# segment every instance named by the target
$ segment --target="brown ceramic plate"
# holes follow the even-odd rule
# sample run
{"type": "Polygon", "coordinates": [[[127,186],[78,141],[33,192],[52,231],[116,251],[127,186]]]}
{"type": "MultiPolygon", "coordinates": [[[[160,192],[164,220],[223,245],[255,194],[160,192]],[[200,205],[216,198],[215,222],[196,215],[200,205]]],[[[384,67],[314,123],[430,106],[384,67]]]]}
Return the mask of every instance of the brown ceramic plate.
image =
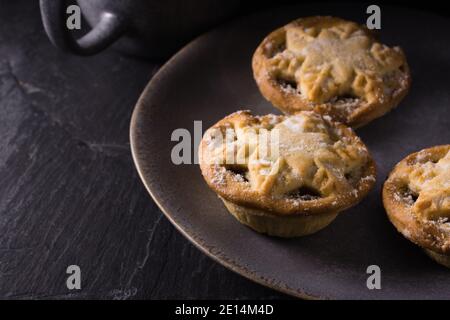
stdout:
{"type": "Polygon", "coordinates": [[[185,236],[210,257],[236,272],[259,283],[298,297],[375,299],[384,298],[450,298],[450,271],[434,263],[415,246],[398,234],[388,220],[381,203],[380,192],[383,181],[393,166],[407,154],[429,146],[449,143],[450,71],[450,44],[448,40],[449,20],[428,13],[399,8],[382,7],[382,21],[381,40],[391,45],[398,44],[405,50],[412,70],[413,84],[410,93],[397,109],[357,131],[371,150],[378,165],[379,178],[375,188],[362,203],[339,216],[329,227],[314,235],[298,239],[286,240],[272,238],[255,233],[235,220],[203,180],[198,165],[174,165],[171,160],[171,151],[176,142],[171,142],[171,133],[178,128],[185,128],[194,135],[194,120],[202,120],[204,130],[226,115],[238,109],[250,109],[256,114],[275,113],[275,109],[262,98],[252,78],[251,57],[256,46],[268,32],[300,16],[317,15],[335,15],[364,23],[366,18],[365,7],[357,5],[346,6],[326,4],[311,6],[294,6],[257,14],[234,22],[200,37],[181,50],[162,68],[145,89],[135,109],[131,125],[131,142],[133,155],[140,175],[149,192],[168,218],[185,236]],[[368,290],[366,268],[374,264],[381,268],[381,290],[368,290]]]}

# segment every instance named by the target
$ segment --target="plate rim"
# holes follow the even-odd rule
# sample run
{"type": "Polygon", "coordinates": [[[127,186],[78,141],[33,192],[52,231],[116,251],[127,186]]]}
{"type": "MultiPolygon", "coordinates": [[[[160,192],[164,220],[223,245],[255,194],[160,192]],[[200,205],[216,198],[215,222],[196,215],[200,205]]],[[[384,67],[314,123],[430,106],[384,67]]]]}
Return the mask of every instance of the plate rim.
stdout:
{"type": "Polygon", "coordinates": [[[272,283],[264,276],[256,271],[249,272],[246,268],[232,259],[223,259],[225,255],[219,256],[209,250],[203,241],[196,239],[182,226],[173,219],[169,210],[165,208],[158,196],[152,191],[153,185],[146,180],[144,171],[142,164],[143,159],[140,158],[138,147],[139,126],[138,121],[145,107],[145,102],[154,85],[171,66],[181,57],[185,55],[191,50],[195,48],[196,44],[212,34],[233,24],[248,18],[266,12],[260,11],[228,22],[204,33],[200,35],[184,46],[160,67],[144,88],[137,101],[133,110],[130,122],[129,135],[131,153],[134,165],[143,184],[153,200],[165,216],[176,229],[190,242],[197,248],[213,260],[228,269],[247,279],[264,286],[280,292],[297,298],[311,300],[328,300],[334,298],[316,295],[305,292],[302,288],[294,289],[290,289],[289,285],[277,279],[276,283],[284,284],[282,285],[272,283]]]}
{"type": "MultiPolygon", "coordinates": [[[[267,10],[259,10],[259,11],[237,18],[210,30],[198,36],[184,46],[162,65],[146,85],[139,97],[136,103],[132,113],[129,132],[130,146],[133,161],[139,176],[147,191],[158,207],[170,222],[186,239],[207,256],[224,267],[254,282],[293,297],[310,300],[331,300],[344,299],[326,292],[320,293],[312,293],[300,286],[293,288],[284,281],[276,279],[272,276],[263,275],[261,272],[253,270],[249,271],[244,264],[233,259],[226,259],[228,256],[222,253],[218,254],[213,252],[208,248],[208,244],[200,237],[196,237],[196,233],[179,223],[173,218],[173,214],[165,206],[161,200],[152,189],[158,189],[151,181],[147,181],[144,167],[145,159],[141,157],[138,145],[138,141],[143,135],[138,134],[141,130],[138,122],[143,112],[151,108],[151,106],[145,105],[155,85],[173,66],[180,59],[191,51],[196,49],[198,43],[220,31],[228,28],[232,25],[253,17],[267,13],[267,10]]],[[[410,8],[400,5],[389,4],[384,6],[392,8],[401,9],[405,8],[416,13],[427,13],[444,19],[434,12],[418,10],[414,8],[410,8]]],[[[286,5],[280,6],[274,9],[281,10],[291,7],[313,6],[324,2],[310,3],[286,5]]]]}

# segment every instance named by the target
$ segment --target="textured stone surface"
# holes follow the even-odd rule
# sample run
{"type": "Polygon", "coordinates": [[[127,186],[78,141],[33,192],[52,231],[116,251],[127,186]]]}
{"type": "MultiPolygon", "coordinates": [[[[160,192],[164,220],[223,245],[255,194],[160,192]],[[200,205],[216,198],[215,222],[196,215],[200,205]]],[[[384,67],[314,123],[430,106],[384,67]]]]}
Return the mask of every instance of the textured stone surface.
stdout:
{"type": "Polygon", "coordinates": [[[94,57],[82,58],[65,54],[52,47],[45,35],[40,20],[37,0],[0,1],[0,167],[0,298],[97,298],[101,299],[152,298],[272,298],[284,296],[234,274],[204,255],[175,230],[150,198],[142,185],[132,162],[128,138],[129,122],[134,105],[140,93],[161,64],[124,57],[110,50],[94,57]],[[66,287],[66,267],[72,264],[80,265],[82,272],[82,291],[69,291],[66,287]]]}
{"type": "MultiPolygon", "coordinates": [[[[150,198],[140,181],[132,162],[128,138],[129,122],[134,105],[141,91],[161,64],[124,57],[110,50],[94,57],[82,58],[65,54],[52,47],[45,35],[40,20],[37,0],[0,0],[0,271],[0,298],[96,298],[101,299],[156,298],[278,298],[284,295],[253,283],[220,266],[191,245],[166,219],[150,198]],[[82,291],[70,291],[65,287],[66,267],[71,264],[79,264],[82,270],[82,291]]],[[[427,3],[422,5],[444,15],[443,5],[427,3]]],[[[449,64],[436,64],[436,70],[441,70],[449,64]]]]}

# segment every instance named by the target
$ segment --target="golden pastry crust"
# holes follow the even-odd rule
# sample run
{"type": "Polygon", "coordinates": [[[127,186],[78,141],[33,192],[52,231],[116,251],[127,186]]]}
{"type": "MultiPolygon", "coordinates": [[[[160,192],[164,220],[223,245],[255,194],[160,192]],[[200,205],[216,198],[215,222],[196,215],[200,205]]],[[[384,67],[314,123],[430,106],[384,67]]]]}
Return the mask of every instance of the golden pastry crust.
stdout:
{"type": "Polygon", "coordinates": [[[230,213],[240,222],[259,232],[273,236],[288,238],[310,235],[322,229],[328,225],[337,217],[338,213],[333,212],[313,215],[297,215],[283,216],[281,217],[264,210],[249,208],[235,204],[222,198],[221,198],[230,213]]]}
{"type": "Polygon", "coordinates": [[[398,47],[391,48],[376,41],[369,30],[355,23],[338,18],[318,16],[298,19],[274,31],[265,38],[255,51],[252,62],[254,77],[264,97],[285,113],[292,114],[302,110],[310,110],[331,116],[335,120],[353,127],[359,127],[384,114],[396,106],[408,92],[411,80],[408,66],[403,51],[398,47]]]}
{"type": "MultiPolygon", "coordinates": [[[[374,184],[376,171],[374,163],[366,147],[350,128],[325,118],[318,114],[304,111],[292,116],[254,116],[248,111],[239,111],[224,118],[206,131],[200,144],[199,153],[201,171],[208,185],[222,198],[229,209],[234,205],[241,207],[231,212],[236,216],[243,212],[254,217],[259,215],[272,218],[303,217],[318,215],[328,215],[323,220],[325,225],[332,221],[337,213],[358,203],[368,192],[374,184]]],[[[291,236],[296,233],[286,230],[276,235],[291,236]]],[[[310,230],[297,230],[297,235],[309,234],[314,227],[310,230]]],[[[263,229],[268,229],[266,222],[257,221],[266,225],[263,229]]]]}
{"type": "Polygon", "coordinates": [[[383,187],[383,202],[389,218],[396,228],[408,239],[425,249],[428,254],[439,262],[436,257],[450,255],[450,198],[450,145],[440,145],[411,154],[397,164],[390,174],[383,187]]]}

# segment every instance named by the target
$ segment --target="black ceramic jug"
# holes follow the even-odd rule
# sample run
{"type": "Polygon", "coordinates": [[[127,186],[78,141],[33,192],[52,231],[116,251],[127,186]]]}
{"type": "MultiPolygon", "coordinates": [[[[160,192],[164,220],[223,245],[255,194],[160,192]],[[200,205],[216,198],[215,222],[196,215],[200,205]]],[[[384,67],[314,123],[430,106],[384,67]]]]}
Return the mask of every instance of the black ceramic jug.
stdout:
{"type": "Polygon", "coordinates": [[[189,1],[171,0],[77,0],[76,2],[92,29],[85,35],[78,40],[74,39],[66,25],[68,1],[62,0],[40,0],[41,13],[45,29],[52,43],[62,49],[80,55],[88,55],[97,53],[117,41],[116,47],[120,50],[132,54],[149,57],[166,57],[198,34],[236,14],[239,7],[239,0],[195,0],[189,1]]]}

